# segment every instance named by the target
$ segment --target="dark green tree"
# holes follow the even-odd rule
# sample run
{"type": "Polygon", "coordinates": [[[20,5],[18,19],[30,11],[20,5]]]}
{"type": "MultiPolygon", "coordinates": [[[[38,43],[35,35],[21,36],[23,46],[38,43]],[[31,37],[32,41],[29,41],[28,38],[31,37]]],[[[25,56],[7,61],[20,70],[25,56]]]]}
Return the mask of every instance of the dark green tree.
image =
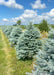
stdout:
{"type": "Polygon", "coordinates": [[[45,31],[48,32],[49,30],[48,24],[46,20],[44,18],[41,23],[40,23],[38,28],[39,28],[41,32],[45,31]]]}
{"type": "Polygon", "coordinates": [[[21,25],[21,20],[18,20],[17,23],[17,25],[21,25]]]}

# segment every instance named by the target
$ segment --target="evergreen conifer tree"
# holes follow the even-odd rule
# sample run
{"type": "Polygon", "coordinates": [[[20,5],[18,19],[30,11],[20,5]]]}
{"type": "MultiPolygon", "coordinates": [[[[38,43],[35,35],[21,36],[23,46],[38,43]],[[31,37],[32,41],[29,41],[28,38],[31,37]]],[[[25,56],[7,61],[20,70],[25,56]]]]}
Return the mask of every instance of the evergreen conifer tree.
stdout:
{"type": "Polygon", "coordinates": [[[13,28],[13,26],[2,26],[2,28],[1,26],[2,30],[6,36],[8,39],[9,37],[9,36],[13,28]]]}
{"type": "Polygon", "coordinates": [[[48,39],[44,39],[44,43],[45,41],[43,48],[43,50],[41,50],[37,53],[36,58],[36,62],[34,63],[38,64],[34,66],[35,71],[32,71],[32,73],[26,73],[27,75],[43,75],[41,74],[48,75],[54,75],[54,40],[50,38],[48,39]],[[38,73],[39,73],[40,74],[38,74],[38,73]]]}
{"type": "Polygon", "coordinates": [[[20,37],[21,33],[22,33],[22,29],[18,26],[19,27],[14,27],[9,37],[9,40],[11,44],[11,46],[16,45],[19,37],[20,37]]]}
{"type": "Polygon", "coordinates": [[[49,31],[49,27],[47,22],[44,18],[40,24],[39,25],[38,27],[42,33],[44,31],[48,32],[49,31]]]}
{"type": "Polygon", "coordinates": [[[5,33],[7,37],[8,39],[12,31],[13,27],[12,26],[8,26],[7,28],[7,32],[5,32],[5,33]]]}
{"type": "Polygon", "coordinates": [[[29,24],[24,32],[23,32],[18,41],[18,43],[16,47],[16,52],[18,60],[19,59],[24,59],[28,58],[26,59],[32,58],[35,53],[36,55],[36,52],[41,48],[41,44],[42,45],[40,40],[39,40],[41,36],[40,37],[40,33],[38,29],[33,27],[33,26],[30,22],[30,26],[29,24]]]}
{"type": "Polygon", "coordinates": [[[54,29],[50,28],[52,29],[49,31],[49,33],[48,37],[52,39],[54,39],[54,29]]]}

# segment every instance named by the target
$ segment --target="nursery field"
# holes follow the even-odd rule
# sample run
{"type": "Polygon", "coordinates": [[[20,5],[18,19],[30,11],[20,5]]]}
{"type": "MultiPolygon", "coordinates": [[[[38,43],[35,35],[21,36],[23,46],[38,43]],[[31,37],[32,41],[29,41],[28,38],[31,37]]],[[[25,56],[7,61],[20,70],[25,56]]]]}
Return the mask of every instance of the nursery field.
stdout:
{"type": "Polygon", "coordinates": [[[0,75],[54,75],[54,0],[23,0],[25,1],[21,0],[0,0],[0,75]]]}
{"type": "Polygon", "coordinates": [[[31,72],[33,65],[32,66],[33,60],[24,60],[26,61],[18,60],[16,57],[16,55],[14,47],[11,48],[9,44],[9,41],[8,40],[2,31],[0,27],[0,75],[25,75],[26,72],[31,72]]]}
{"type": "Polygon", "coordinates": [[[54,75],[54,30],[50,25],[49,27],[47,23],[44,19],[43,22],[39,25],[39,29],[38,27],[34,27],[34,26],[30,21],[29,25],[25,26],[25,29],[20,26],[21,25],[16,26],[12,26],[4,25],[0,27],[0,75],[38,75],[38,71],[39,73],[39,75],[42,75],[44,73],[46,75],[54,75]],[[46,25],[46,27],[42,26],[45,25],[46,25]]]}

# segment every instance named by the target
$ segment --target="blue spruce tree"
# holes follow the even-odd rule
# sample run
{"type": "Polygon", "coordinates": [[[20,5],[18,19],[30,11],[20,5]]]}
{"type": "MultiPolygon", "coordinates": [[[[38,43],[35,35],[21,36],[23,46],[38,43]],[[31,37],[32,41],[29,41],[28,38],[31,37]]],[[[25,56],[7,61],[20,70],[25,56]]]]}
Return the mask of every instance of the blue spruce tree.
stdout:
{"type": "Polygon", "coordinates": [[[26,29],[22,34],[19,39],[17,44],[16,49],[17,58],[20,59],[27,59],[32,58],[35,53],[36,55],[36,52],[40,49],[42,44],[40,40],[40,36],[41,38],[39,30],[36,28],[35,29],[31,23],[30,22],[30,26],[29,24],[26,29]]]}
{"type": "Polygon", "coordinates": [[[5,33],[7,37],[8,39],[12,31],[13,27],[12,26],[8,26],[7,28],[7,32],[5,32],[5,33]]]}
{"type": "Polygon", "coordinates": [[[9,37],[9,36],[13,28],[13,26],[2,26],[2,28],[1,26],[2,30],[6,36],[8,39],[9,37]]]}
{"type": "Polygon", "coordinates": [[[48,37],[52,39],[54,39],[54,29],[50,28],[52,29],[49,31],[49,33],[48,37]]]}
{"type": "Polygon", "coordinates": [[[9,37],[9,39],[11,46],[13,46],[17,44],[18,39],[20,36],[22,32],[22,29],[18,26],[19,27],[14,27],[9,37]]]}
{"type": "Polygon", "coordinates": [[[35,63],[38,64],[34,66],[34,70],[36,70],[31,72],[33,73],[26,73],[27,75],[43,75],[41,74],[45,73],[45,75],[54,75],[54,39],[52,39],[54,36],[53,34],[54,34],[52,31],[52,33],[50,32],[49,36],[53,35],[52,37],[45,39],[44,40],[44,44],[43,42],[44,46],[43,44],[43,50],[41,50],[37,53],[36,58],[36,60],[35,63]],[[38,74],[38,73],[39,73],[40,74],[38,74]]]}

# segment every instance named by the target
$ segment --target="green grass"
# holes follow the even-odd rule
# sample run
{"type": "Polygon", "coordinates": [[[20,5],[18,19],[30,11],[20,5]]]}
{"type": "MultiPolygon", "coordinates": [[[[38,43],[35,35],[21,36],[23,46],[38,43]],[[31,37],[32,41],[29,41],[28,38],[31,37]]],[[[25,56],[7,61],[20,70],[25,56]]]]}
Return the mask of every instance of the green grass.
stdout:
{"type": "Polygon", "coordinates": [[[13,75],[16,75],[14,74],[19,75],[25,75],[26,72],[31,72],[32,67],[31,63],[32,65],[32,60],[22,61],[23,60],[18,60],[17,61],[16,56],[14,51],[11,52],[12,58],[12,66],[14,70],[13,75]]]}
{"type": "Polygon", "coordinates": [[[0,34],[0,75],[6,75],[6,61],[5,57],[6,57],[5,53],[3,49],[3,43],[1,35],[1,31],[0,34]]]}
{"type": "Polygon", "coordinates": [[[13,71],[11,75],[27,75],[24,73],[28,72],[32,72],[31,71],[33,67],[32,62],[33,64],[33,60],[25,60],[27,61],[18,60],[16,57],[16,53],[15,49],[10,47],[9,42],[5,35],[4,36],[5,40],[7,44],[8,50],[9,48],[9,52],[11,55],[11,66],[13,69],[13,71]]]}
{"type": "Polygon", "coordinates": [[[6,75],[6,70],[7,72],[6,67],[6,63],[7,63],[5,58],[5,54],[3,50],[0,50],[0,75],[6,75]]]}
{"type": "Polygon", "coordinates": [[[3,47],[3,42],[2,44],[3,40],[2,42],[1,31],[0,34],[0,49],[4,48],[3,47]]]}

